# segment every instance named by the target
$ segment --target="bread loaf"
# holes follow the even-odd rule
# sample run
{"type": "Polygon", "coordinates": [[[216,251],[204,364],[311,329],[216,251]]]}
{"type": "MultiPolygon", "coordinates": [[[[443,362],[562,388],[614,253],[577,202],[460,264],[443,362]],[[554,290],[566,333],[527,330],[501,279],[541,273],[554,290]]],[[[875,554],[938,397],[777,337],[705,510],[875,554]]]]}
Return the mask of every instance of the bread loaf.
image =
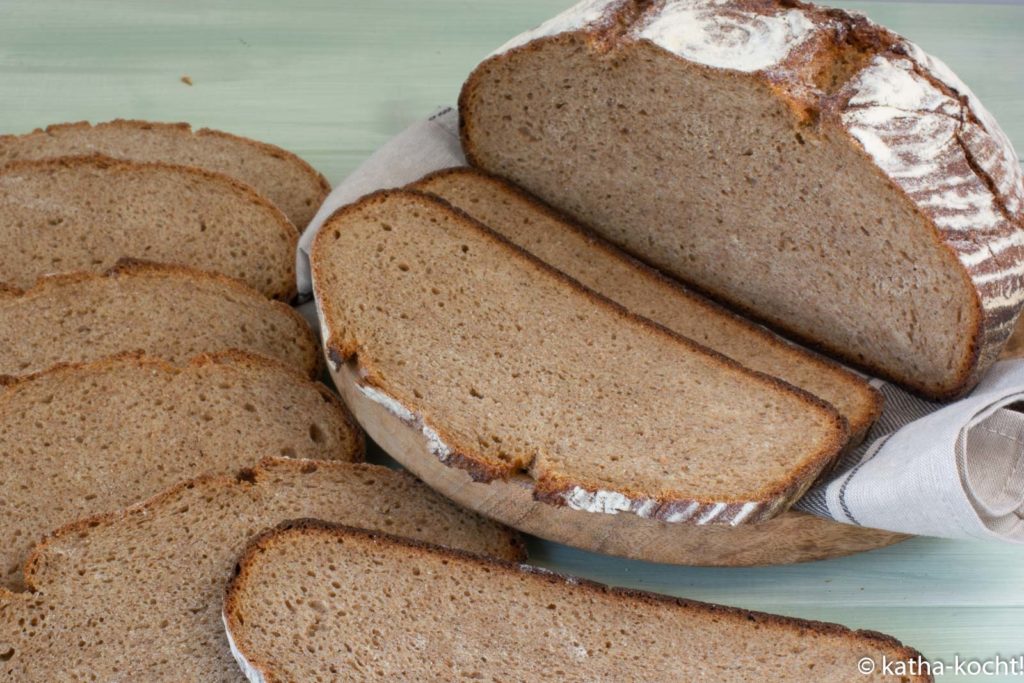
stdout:
{"type": "Polygon", "coordinates": [[[460,98],[463,146],[472,164],[506,177],[578,219],[630,253],[797,338],[933,398],[953,398],[972,387],[1008,339],[1024,299],[1024,177],[1011,143],[973,93],[943,64],[908,41],[858,15],[787,0],[588,0],[510,42],[471,73],[460,98]]]}
{"type": "Polygon", "coordinates": [[[484,482],[524,474],[532,478],[538,499],[599,513],[629,513],[662,520],[693,523],[751,523],[773,517],[798,497],[847,442],[844,420],[824,403],[773,378],[751,372],[600,297],[444,203],[419,192],[381,192],[340,210],[322,226],[312,249],[313,280],[328,357],[335,375],[350,361],[358,366],[362,392],[401,417],[410,429],[422,434],[435,458],[484,482]]]}
{"type": "Polygon", "coordinates": [[[307,323],[294,309],[280,302],[272,301],[240,282],[228,278],[183,268],[125,261],[105,274],[82,273],[45,278],[26,291],[0,289],[0,379],[36,373],[57,364],[88,361],[129,351],[139,351],[176,363],[184,363],[199,353],[238,349],[276,358],[314,377],[320,367],[318,343],[307,323]]]}
{"type": "Polygon", "coordinates": [[[295,296],[295,253],[298,231],[275,206],[246,186],[224,175],[190,167],[117,161],[101,157],[76,157],[37,161],[18,161],[0,167],[0,237],[7,247],[0,256],[0,282],[25,289],[42,275],[80,271],[103,272],[124,257],[195,267],[241,279],[268,296],[287,300],[295,296]]]}
{"type": "Polygon", "coordinates": [[[0,585],[17,586],[27,553],[44,534],[78,518],[115,510],[148,497],[173,484],[208,472],[233,472],[270,455],[348,461],[363,459],[363,436],[338,399],[323,386],[276,362],[238,352],[228,352],[212,356],[200,356],[180,368],[158,360],[127,356],[58,368],[20,380],[0,390],[0,455],[0,496],[3,512],[0,519],[0,585]]]}
{"type": "Polygon", "coordinates": [[[524,249],[593,290],[635,313],[727,356],[748,368],[772,375],[805,390],[834,406],[848,422],[852,443],[859,443],[881,411],[881,395],[864,380],[828,361],[795,346],[664,277],[564,217],[506,181],[474,169],[458,168],[440,171],[417,182],[412,187],[440,197],[524,249]]]}
{"type": "Polygon", "coordinates": [[[206,128],[195,131],[186,123],[164,123],[120,119],[93,125],[87,122],[51,125],[27,134],[0,136],[0,164],[18,160],[99,154],[114,158],[148,162],[160,162],[193,166],[230,176],[252,187],[279,207],[293,224],[302,230],[311,219],[331,189],[326,179],[298,156],[273,145],[206,128]]]}
{"type": "Polygon", "coordinates": [[[264,534],[249,545],[227,590],[223,618],[237,661],[252,683],[321,682],[349,680],[668,681],[891,681],[901,683],[931,679],[922,675],[886,675],[882,666],[920,661],[919,653],[886,636],[839,626],[722,607],[604,586],[527,567],[502,563],[379,534],[317,523],[296,523],[264,534]],[[866,676],[858,666],[865,658],[874,665],[866,676]]]}
{"type": "Polygon", "coordinates": [[[59,530],[34,550],[24,572],[30,592],[0,592],[0,680],[22,683],[51,683],[57,681],[115,681],[237,683],[246,681],[232,659],[220,617],[225,587],[248,537],[294,517],[312,517],[368,527],[511,560],[523,559],[520,540],[505,528],[458,509],[407,474],[372,465],[275,458],[231,476],[207,476],[177,485],[148,501],[121,512],[85,519],[59,530]]]}

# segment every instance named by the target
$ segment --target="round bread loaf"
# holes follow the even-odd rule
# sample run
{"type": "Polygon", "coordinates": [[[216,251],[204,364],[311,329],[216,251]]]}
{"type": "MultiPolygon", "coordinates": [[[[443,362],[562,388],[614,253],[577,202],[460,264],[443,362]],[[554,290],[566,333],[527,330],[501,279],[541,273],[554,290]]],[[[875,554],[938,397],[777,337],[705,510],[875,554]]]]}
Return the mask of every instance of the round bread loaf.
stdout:
{"type": "Polygon", "coordinates": [[[933,398],[951,398],[971,388],[1008,339],[1024,299],[1024,181],[1016,153],[990,113],[946,66],[910,42],[858,15],[780,0],[589,0],[510,42],[476,69],[463,88],[460,104],[463,143],[471,163],[508,178],[585,223],[632,254],[791,335],[933,398]]]}

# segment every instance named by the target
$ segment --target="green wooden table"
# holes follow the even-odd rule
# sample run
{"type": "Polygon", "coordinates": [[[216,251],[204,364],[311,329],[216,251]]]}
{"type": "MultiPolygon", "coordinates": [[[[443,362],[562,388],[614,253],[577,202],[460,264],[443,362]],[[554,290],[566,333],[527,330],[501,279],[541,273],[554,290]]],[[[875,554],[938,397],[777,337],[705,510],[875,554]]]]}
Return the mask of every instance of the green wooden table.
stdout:
{"type": "MultiPolygon", "coordinates": [[[[491,49],[567,6],[571,0],[255,0],[233,3],[222,0],[101,0],[90,2],[47,0],[0,0],[0,132],[20,132],[51,122],[122,117],[188,121],[268,140],[298,152],[336,183],[386,139],[439,105],[453,103],[464,75],[491,49]]],[[[919,539],[887,549],[848,558],[791,567],[729,570],[669,567],[609,559],[542,542],[530,544],[536,563],[610,583],[889,632],[920,649],[930,658],[983,658],[1024,654],[1024,548],[985,543],[919,539]]],[[[835,3],[860,10],[913,39],[949,63],[990,107],[1018,148],[1024,150],[1024,5],[1006,2],[861,2],[835,3]]],[[[984,680],[1022,680],[993,676],[984,680]]]]}

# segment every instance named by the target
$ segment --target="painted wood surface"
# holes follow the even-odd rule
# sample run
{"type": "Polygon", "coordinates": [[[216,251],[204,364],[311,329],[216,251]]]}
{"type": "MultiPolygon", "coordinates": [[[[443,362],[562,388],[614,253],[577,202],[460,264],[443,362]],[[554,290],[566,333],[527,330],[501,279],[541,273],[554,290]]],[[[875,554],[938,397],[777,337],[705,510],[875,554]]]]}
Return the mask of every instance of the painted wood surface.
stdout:
{"type": "MultiPolygon", "coordinates": [[[[52,122],[120,117],[189,121],[267,140],[296,151],[337,182],[387,138],[440,105],[453,103],[464,75],[492,48],[567,6],[570,0],[310,0],[229,2],[225,0],[100,0],[89,2],[42,0],[0,0],[0,132],[20,132],[52,122]]],[[[987,543],[918,539],[892,547],[852,557],[790,567],[734,569],[681,568],[606,558],[539,541],[530,544],[536,563],[606,582],[885,631],[922,650],[929,658],[978,658],[1024,654],[1024,548],[987,543]]],[[[1017,2],[860,2],[833,3],[860,11],[904,34],[951,64],[996,115],[1019,150],[1024,148],[1024,4],[1017,2]]],[[[1021,680],[997,675],[982,680],[1021,680]]]]}

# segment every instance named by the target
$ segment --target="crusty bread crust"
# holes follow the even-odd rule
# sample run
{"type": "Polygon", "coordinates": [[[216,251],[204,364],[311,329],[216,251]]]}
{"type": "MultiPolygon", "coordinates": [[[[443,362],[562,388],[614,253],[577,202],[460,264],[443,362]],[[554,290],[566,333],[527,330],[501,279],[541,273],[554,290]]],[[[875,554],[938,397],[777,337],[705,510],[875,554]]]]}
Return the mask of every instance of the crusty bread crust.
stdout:
{"type": "MultiPolygon", "coordinates": [[[[176,175],[191,177],[208,184],[217,185],[227,188],[242,201],[255,205],[272,216],[279,233],[285,240],[293,252],[297,247],[299,234],[296,228],[279,208],[248,185],[230,176],[197,167],[177,165],[161,162],[139,162],[117,159],[99,154],[78,156],[69,156],[38,160],[16,160],[0,166],[0,174],[13,174],[59,168],[70,169],[86,167],[114,173],[132,174],[157,170],[176,175]]],[[[265,292],[267,296],[284,301],[294,300],[297,291],[296,287],[294,263],[288,259],[286,269],[279,273],[273,289],[265,292]]]]}
{"type": "MultiPolygon", "coordinates": [[[[777,11],[799,11],[819,32],[803,43],[794,45],[773,67],[750,71],[715,64],[711,69],[759,82],[789,107],[797,124],[839,132],[929,227],[935,247],[951,255],[972,295],[973,320],[966,321],[970,342],[951,379],[942,386],[931,386],[869,361],[859,361],[844,350],[733,300],[729,292],[710,289],[705,282],[687,282],[701,293],[735,308],[810,347],[841,358],[875,376],[890,378],[931,399],[954,399],[972,388],[995,359],[1012,333],[1024,301],[1024,178],[1008,138],[966,85],[942,63],[902,37],[860,16],[837,9],[824,9],[800,0],[731,0],[725,3],[708,3],[702,8],[723,17],[768,15],[777,11]],[[871,69],[906,68],[960,108],[954,140],[962,152],[955,158],[943,160],[937,171],[927,168],[935,159],[922,159],[901,174],[883,168],[884,153],[873,153],[862,140],[873,138],[898,143],[903,129],[854,117],[864,104],[856,101],[868,88],[859,80],[871,69]],[[838,91],[824,95],[814,86],[820,70],[839,57],[826,46],[836,35],[875,55],[873,60],[848,76],[838,91]],[[975,214],[942,194],[950,189],[949,179],[966,179],[956,188],[958,197],[988,196],[996,214],[982,221],[980,210],[975,214]],[[963,229],[973,219],[977,225],[963,229]]],[[[654,0],[616,0],[605,3],[598,18],[586,14],[594,5],[580,5],[550,27],[529,32],[480,64],[468,77],[459,96],[460,136],[466,157],[472,165],[481,165],[481,156],[477,148],[473,105],[479,85],[493,64],[511,54],[537,52],[552,43],[584,43],[600,55],[615,50],[644,50],[650,58],[679,60],[696,65],[655,40],[638,37],[631,32],[651,23],[668,5],[654,0]]],[[[906,110],[905,119],[921,125],[926,112],[906,110]]]]}
{"type": "MultiPolygon", "coordinates": [[[[149,262],[137,259],[121,259],[115,266],[104,273],[80,272],[64,273],[40,277],[32,287],[23,290],[13,287],[0,288],[0,300],[8,300],[16,298],[41,296],[56,288],[74,284],[83,284],[104,278],[133,277],[158,278],[170,278],[188,281],[193,280],[205,281],[227,291],[249,299],[255,299],[268,305],[282,314],[292,318],[305,338],[302,345],[306,351],[305,366],[310,377],[317,378],[323,369],[322,359],[318,351],[319,344],[315,334],[298,311],[281,301],[269,299],[242,281],[214,272],[197,270],[184,266],[149,262]]],[[[9,376],[0,375],[0,381],[15,379],[9,376]]]]}
{"type": "MultiPolygon", "coordinates": [[[[487,572],[530,575],[535,581],[565,586],[568,591],[611,596],[622,602],[639,602],[655,607],[670,606],[685,610],[703,612],[710,619],[740,619],[748,623],[753,632],[762,627],[784,629],[799,633],[806,631],[831,634],[868,643],[886,652],[889,661],[906,660],[923,660],[922,654],[890,636],[869,630],[852,630],[839,624],[802,619],[701,602],[638,590],[611,586],[523,564],[516,564],[387,534],[317,520],[302,519],[286,522],[253,538],[242,554],[226,590],[223,612],[225,627],[232,641],[253,670],[259,672],[267,683],[284,682],[282,674],[273,669],[270,662],[248,649],[244,635],[245,623],[241,608],[242,595],[252,580],[252,564],[274,545],[296,535],[322,535],[341,538],[355,537],[369,540],[382,546],[400,547],[418,554],[442,556],[473,565],[487,572]]],[[[932,677],[921,674],[905,680],[910,681],[930,681],[932,677]]]]}
{"type": "MultiPolygon", "coordinates": [[[[828,438],[803,460],[784,481],[766,484],[743,499],[721,500],[653,495],[649,491],[631,490],[617,491],[631,500],[651,518],[698,524],[703,512],[719,511],[707,519],[716,523],[753,523],[771,518],[791,505],[805,493],[820,472],[833,462],[849,440],[847,421],[827,403],[774,377],[753,371],[718,353],[635,314],[580,284],[446,202],[426,193],[406,190],[384,190],[366,196],[354,203],[339,209],[326,220],[313,244],[311,258],[314,289],[320,310],[324,350],[332,372],[349,362],[356,363],[366,386],[376,388],[404,407],[413,422],[423,423],[423,411],[418,401],[390,384],[374,362],[371,351],[327,311],[321,303],[331,294],[318,287],[320,270],[330,267],[322,261],[323,246],[333,232],[343,229],[345,216],[397,196],[448,212],[451,220],[476,233],[525,267],[558,281],[566,291],[581,296],[610,311],[625,324],[641,327],[648,333],[685,347],[692,352],[709,357],[720,369],[741,374],[749,381],[793,396],[810,411],[816,412],[831,424],[828,438]]],[[[446,465],[464,470],[477,482],[505,479],[521,471],[510,463],[497,463],[484,457],[476,445],[466,442],[447,430],[444,425],[431,423],[430,427],[449,448],[443,460],[446,465]]],[[[593,493],[604,489],[593,482],[576,481],[550,473],[535,477],[535,498],[543,502],[563,507],[572,491],[580,489],[593,493]]]]}
{"type": "Polygon", "coordinates": [[[744,326],[747,333],[758,338],[759,342],[788,354],[798,363],[813,365],[847,387],[850,393],[858,395],[860,402],[859,412],[846,416],[851,437],[850,446],[859,443],[882,412],[883,400],[880,392],[862,379],[830,359],[803,350],[710,299],[698,295],[677,281],[616,247],[570,216],[501,177],[473,167],[456,167],[432,172],[407,188],[432,194],[428,186],[432,180],[461,175],[470,175],[484,182],[490,183],[530,204],[537,210],[562,223],[566,229],[584,237],[589,244],[613,259],[627,261],[636,271],[636,276],[668,285],[681,296],[701,307],[707,316],[726,317],[744,326]]]}
{"type": "Polygon", "coordinates": [[[8,141],[21,137],[36,135],[51,135],[73,130],[81,131],[110,128],[119,129],[154,130],[177,135],[199,138],[212,137],[232,141],[258,150],[268,156],[287,161],[302,174],[306,176],[311,185],[318,189],[308,198],[313,208],[308,217],[290,216],[289,220],[299,229],[303,228],[330,192],[331,186],[325,177],[299,156],[280,147],[261,141],[209,128],[194,130],[188,122],[155,122],[140,120],[118,118],[107,122],[93,124],[87,121],[52,124],[23,135],[0,135],[0,148],[8,141]]]}

